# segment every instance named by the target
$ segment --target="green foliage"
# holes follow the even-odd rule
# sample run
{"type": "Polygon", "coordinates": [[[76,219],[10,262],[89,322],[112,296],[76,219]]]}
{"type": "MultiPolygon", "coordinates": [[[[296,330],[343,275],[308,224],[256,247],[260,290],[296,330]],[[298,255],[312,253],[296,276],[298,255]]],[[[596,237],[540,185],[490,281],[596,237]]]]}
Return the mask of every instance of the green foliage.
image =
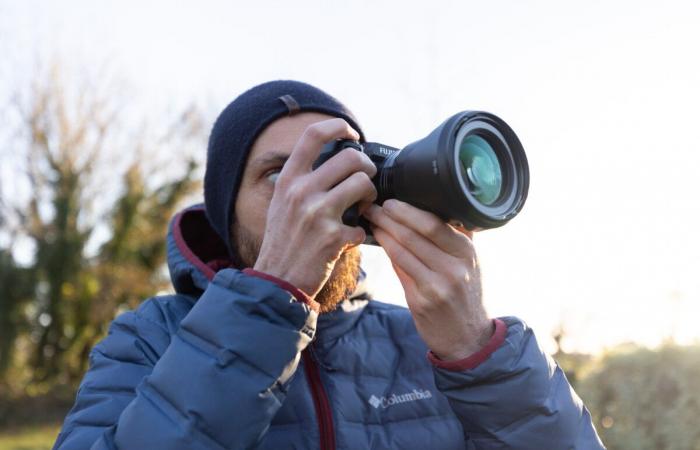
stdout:
{"type": "Polygon", "coordinates": [[[185,157],[189,146],[203,147],[200,122],[194,109],[185,110],[158,136],[152,137],[147,133],[134,134],[131,130],[149,128],[129,117],[129,127],[121,118],[114,100],[94,86],[82,87],[72,95],[60,80],[60,72],[54,69],[16,96],[15,103],[7,106],[17,117],[17,137],[2,143],[4,155],[14,155],[13,187],[20,195],[3,195],[8,189],[6,177],[0,187],[0,250],[0,396],[38,395],[59,384],[75,384],[85,371],[90,348],[106,333],[106,327],[120,309],[135,307],[141,301],[168,286],[162,270],[165,260],[165,235],[169,219],[199,184],[195,181],[196,163],[185,157]],[[32,262],[23,266],[15,260],[15,242],[22,241],[33,249],[32,262]],[[165,165],[156,160],[157,149],[163,148],[183,162],[165,165]],[[153,169],[148,164],[169,170],[168,175],[153,169]],[[101,245],[89,245],[97,238],[101,238],[101,245]]]}
{"type": "Polygon", "coordinates": [[[700,450],[700,429],[697,425],[700,414],[700,345],[685,347],[669,344],[657,350],[634,347],[621,347],[605,355],[590,366],[589,372],[583,374],[583,378],[577,389],[593,416],[598,430],[605,444],[611,449],[658,450],[700,450]]]}
{"type": "Polygon", "coordinates": [[[20,312],[20,308],[25,301],[30,298],[34,288],[34,271],[17,266],[11,254],[7,251],[0,248],[0,374],[5,374],[14,355],[15,338],[25,328],[20,312]]]}

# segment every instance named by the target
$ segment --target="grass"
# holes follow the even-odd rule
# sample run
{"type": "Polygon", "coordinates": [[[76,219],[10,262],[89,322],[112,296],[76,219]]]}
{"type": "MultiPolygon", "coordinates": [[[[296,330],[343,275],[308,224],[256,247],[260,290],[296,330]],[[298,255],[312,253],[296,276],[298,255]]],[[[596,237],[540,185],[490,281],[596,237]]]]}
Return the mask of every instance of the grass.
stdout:
{"type": "Polygon", "coordinates": [[[17,429],[0,431],[0,450],[49,450],[51,449],[60,430],[60,424],[53,425],[45,425],[29,427],[25,427],[17,429]]]}

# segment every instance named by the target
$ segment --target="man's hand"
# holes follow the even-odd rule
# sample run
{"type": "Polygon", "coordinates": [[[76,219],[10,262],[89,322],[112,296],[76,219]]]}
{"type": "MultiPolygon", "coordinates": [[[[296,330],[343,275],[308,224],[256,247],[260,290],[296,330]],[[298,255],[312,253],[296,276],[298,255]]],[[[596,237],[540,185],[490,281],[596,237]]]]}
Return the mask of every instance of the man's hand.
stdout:
{"type": "Polygon", "coordinates": [[[371,222],[373,235],[386,251],[404,289],[407,302],[420,335],[436,356],[446,361],[464,358],[481,349],[492,335],[493,326],[483,306],[480,272],[470,232],[459,230],[445,223],[433,214],[416,208],[404,202],[392,199],[384,202],[383,206],[372,205],[363,214],[371,222]]]}
{"type": "Polygon", "coordinates": [[[343,225],[341,218],[344,211],[359,201],[362,209],[376,199],[377,193],[371,179],[376,173],[376,167],[366,154],[351,148],[345,149],[313,171],[312,166],[325,143],[338,139],[359,139],[359,134],[343,119],[337,118],[314,123],[307,128],[296,144],[278,177],[267,214],[265,231],[260,251],[254,269],[280,278],[292,284],[314,298],[330,275],[337,260],[345,249],[362,243],[366,237],[363,228],[343,225]]]}

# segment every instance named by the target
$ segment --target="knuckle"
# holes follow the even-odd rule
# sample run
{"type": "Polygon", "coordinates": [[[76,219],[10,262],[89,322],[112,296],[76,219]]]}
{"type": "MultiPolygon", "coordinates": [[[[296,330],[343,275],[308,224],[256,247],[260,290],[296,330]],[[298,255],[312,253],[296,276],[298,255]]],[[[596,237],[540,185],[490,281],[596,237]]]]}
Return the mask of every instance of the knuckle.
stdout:
{"type": "Polygon", "coordinates": [[[354,139],[359,138],[359,133],[351,126],[349,122],[342,118],[334,118],[334,125],[337,125],[339,132],[345,137],[354,139]]]}
{"type": "Polygon", "coordinates": [[[362,152],[352,148],[346,148],[341,151],[341,156],[346,164],[350,165],[353,167],[361,168],[364,164],[364,160],[362,152]]]}
{"type": "Polygon", "coordinates": [[[469,274],[459,265],[455,265],[456,267],[452,269],[448,272],[449,276],[445,279],[445,286],[450,292],[454,292],[458,291],[466,279],[467,280],[469,278],[469,274]]]}
{"type": "Polygon", "coordinates": [[[428,283],[430,284],[425,284],[419,287],[423,296],[428,300],[425,306],[426,310],[439,309],[443,303],[445,298],[445,290],[441,283],[428,283]]]}
{"type": "Polygon", "coordinates": [[[443,282],[436,291],[434,296],[432,300],[436,308],[443,308],[445,304],[447,304],[452,295],[451,293],[453,292],[450,288],[450,282],[443,282]]]}
{"type": "Polygon", "coordinates": [[[368,155],[362,152],[358,152],[362,160],[362,167],[365,172],[367,172],[370,177],[374,177],[377,173],[378,169],[375,163],[371,159],[368,155]]]}
{"type": "Polygon", "coordinates": [[[347,180],[347,184],[354,189],[362,185],[363,181],[361,177],[361,172],[354,172],[345,180],[347,180]]]}
{"type": "Polygon", "coordinates": [[[450,282],[447,277],[444,273],[437,276],[434,282],[429,284],[433,291],[433,299],[438,302],[442,301],[449,296],[449,288],[450,282]]]}
{"type": "Polygon", "coordinates": [[[370,160],[369,164],[370,164],[367,168],[367,172],[370,177],[374,177],[377,174],[378,170],[377,166],[373,163],[370,160]]]}
{"type": "Polygon", "coordinates": [[[303,224],[307,225],[313,222],[316,217],[315,210],[312,206],[307,204],[302,206],[298,208],[299,216],[299,222],[303,224]]]}
{"type": "Polygon", "coordinates": [[[340,243],[342,239],[342,231],[339,225],[327,219],[321,226],[320,239],[322,247],[328,249],[332,249],[340,246],[340,243]]]}
{"type": "Polygon", "coordinates": [[[321,126],[317,123],[308,126],[305,130],[303,136],[304,140],[319,141],[323,141],[325,133],[322,131],[321,126]]]}
{"type": "Polygon", "coordinates": [[[401,242],[402,243],[410,242],[410,241],[412,237],[410,231],[403,227],[399,227],[395,232],[397,241],[401,242]]]}
{"type": "Polygon", "coordinates": [[[300,207],[307,195],[305,187],[303,184],[298,181],[285,186],[285,190],[287,202],[291,205],[295,207],[300,207]]]}
{"type": "Polygon", "coordinates": [[[334,124],[338,124],[339,128],[343,128],[347,131],[352,130],[352,128],[348,122],[345,119],[341,118],[335,118],[331,120],[333,120],[334,124]]]}
{"type": "Polygon", "coordinates": [[[451,271],[445,282],[445,291],[443,294],[446,299],[456,297],[466,282],[468,282],[470,278],[469,273],[460,267],[460,269],[451,271]]]}
{"type": "Polygon", "coordinates": [[[368,175],[364,172],[360,171],[356,172],[352,175],[353,180],[359,184],[362,185],[372,184],[371,180],[368,175]]]}
{"type": "Polygon", "coordinates": [[[318,225],[323,223],[325,217],[321,212],[328,210],[324,205],[322,200],[318,199],[314,201],[306,201],[298,207],[299,211],[299,216],[298,220],[306,227],[317,229],[317,227],[321,226],[320,232],[324,232],[323,225],[318,225]]]}
{"type": "Polygon", "coordinates": [[[356,172],[352,177],[362,191],[363,195],[370,197],[373,202],[376,199],[378,194],[375,186],[370,177],[367,173],[363,172],[356,172]]]}
{"type": "Polygon", "coordinates": [[[342,231],[339,226],[335,226],[329,231],[328,236],[331,242],[336,245],[342,240],[343,235],[342,231]]]}
{"type": "Polygon", "coordinates": [[[428,224],[426,225],[425,230],[425,234],[430,237],[438,237],[443,233],[444,229],[444,224],[438,220],[430,220],[428,224]]]}

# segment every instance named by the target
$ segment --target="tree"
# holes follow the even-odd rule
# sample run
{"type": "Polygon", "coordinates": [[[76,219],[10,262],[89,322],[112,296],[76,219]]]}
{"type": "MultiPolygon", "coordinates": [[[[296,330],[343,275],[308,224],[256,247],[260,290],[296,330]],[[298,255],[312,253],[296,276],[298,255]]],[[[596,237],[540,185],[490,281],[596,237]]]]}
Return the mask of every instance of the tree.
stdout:
{"type": "Polygon", "coordinates": [[[16,97],[7,107],[18,123],[18,134],[3,144],[5,160],[14,158],[13,177],[3,177],[0,185],[14,189],[14,195],[4,194],[8,189],[0,190],[0,236],[0,278],[0,378],[14,361],[31,369],[33,386],[49,387],[56,382],[76,382],[85,370],[90,348],[104,335],[108,323],[120,309],[134,307],[142,300],[166,287],[162,269],[165,258],[165,232],[170,217],[198,184],[195,178],[197,166],[189,148],[202,148],[202,122],[196,109],[189,108],[176,115],[169,125],[154,133],[144,119],[138,121],[125,112],[115,92],[97,84],[87,84],[71,90],[62,80],[60,67],[55,65],[16,97]],[[15,244],[19,240],[32,250],[31,262],[23,266],[17,262],[15,244]],[[158,149],[166,147],[173,162],[165,163],[158,159],[158,149]],[[21,345],[30,349],[30,356],[23,358],[11,349],[21,345]]]}
{"type": "Polygon", "coordinates": [[[25,329],[20,313],[20,307],[22,303],[31,297],[34,285],[33,273],[30,269],[19,267],[15,262],[10,252],[5,249],[0,249],[0,374],[5,373],[14,355],[14,346],[15,338],[21,330],[25,329]]]}
{"type": "Polygon", "coordinates": [[[558,327],[552,332],[552,337],[556,345],[556,351],[552,356],[565,373],[567,379],[574,388],[577,389],[581,376],[585,371],[591,360],[591,355],[575,352],[566,352],[562,346],[562,342],[564,342],[568,334],[566,326],[561,322],[558,327]]]}
{"type": "Polygon", "coordinates": [[[657,350],[653,350],[632,346],[620,347],[604,356],[595,363],[590,373],[585,376],[580,385],[579,392],[591,411],[597,427],[605,444],[614,449],[655,450],[700,450],[700,430],[697,426],[697,419],[700,414],[700,345],[684,347],[669,343],[657,350]]]}

